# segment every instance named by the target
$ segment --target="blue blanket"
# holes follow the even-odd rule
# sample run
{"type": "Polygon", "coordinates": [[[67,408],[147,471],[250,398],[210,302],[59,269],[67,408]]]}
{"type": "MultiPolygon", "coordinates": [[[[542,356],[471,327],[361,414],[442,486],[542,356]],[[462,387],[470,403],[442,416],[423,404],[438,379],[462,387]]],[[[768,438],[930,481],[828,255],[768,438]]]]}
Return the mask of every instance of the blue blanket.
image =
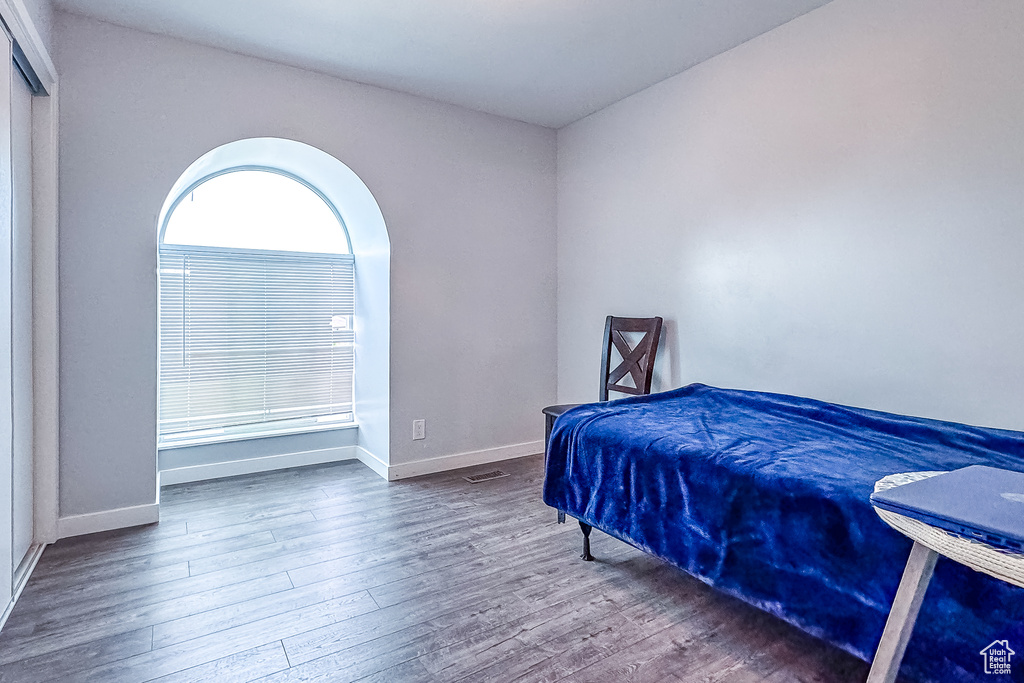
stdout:
{"type": "MultiPolygon", "coordinates": [[[[709,584],[769,612],[868,661],[873,657],[912,544],[882,522],[868,503],[875,482],[890,473],[953,469],[980,463],[1024,472],[1024,434],[870,411],[784,395],[720,389],[696,384],[666,393],[580,406],[558,417],[551,437],[544,488],[544,502],[681,568],[709,584]]],[[[993,641],[1006,639],[1021,659],[1012,663],[1015,675],[1024,671],[1024,591],[940,557],[900,672],[922,681],[986,681],[980,651],[993,641]]]]}

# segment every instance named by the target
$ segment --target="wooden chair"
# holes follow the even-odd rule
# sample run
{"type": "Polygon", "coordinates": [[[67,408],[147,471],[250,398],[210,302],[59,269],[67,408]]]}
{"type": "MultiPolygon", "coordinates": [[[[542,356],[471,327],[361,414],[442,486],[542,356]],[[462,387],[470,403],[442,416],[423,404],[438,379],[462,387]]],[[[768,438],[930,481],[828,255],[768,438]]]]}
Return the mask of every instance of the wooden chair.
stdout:
{"type": "MultiPolygon", "coordinates": [[[[607,316],[605,328],[599,401],[608,401],[609,390],[631,395],[645,395],[650,393],[657,350],[663,321],[662,317],[646,318],[627,318],[607,316]],[[644,333],[636,345],[631,345],[625,333],[644,333]],[[613,346],[623,360],[613,370],[611,366],[613,346]],[[633,385],[620,383],[628,377],[633,385]]],[[[568,410],[582,404],[561,404],[545,407],[542,412],[545,416],[545,455],[548,449],[551,432],[556,418],[568,410]]],[[[580,522],[584,535],[583,559],[590,559],[589,548],[589,525],[580,522]]],[[[558,522],[564,522],[564,512],[558,511],[558,522]]]]}
{"type": "MultiPolygon", "coordinates": [[[[608,401],[609,390],[632,395],[645,395],[650,393],[654,365],[663,321],[661,317],[647,318],[626,318],[607,316],[605,328],[599,401],[608,401]],[[643,332],[643,336],[635,346],[631,346],[624,333],[643,332]],[[614,369],[610,368],[613,346],[623,359],[614,369]],[[620,384],[628,376],[632,379],[633,386],[620,384]]],[[[582,404],[562,404],[545,407],[542,412],[545,416],[545,444],[546,448],[555,419],[566,411],[582,404]]]]}

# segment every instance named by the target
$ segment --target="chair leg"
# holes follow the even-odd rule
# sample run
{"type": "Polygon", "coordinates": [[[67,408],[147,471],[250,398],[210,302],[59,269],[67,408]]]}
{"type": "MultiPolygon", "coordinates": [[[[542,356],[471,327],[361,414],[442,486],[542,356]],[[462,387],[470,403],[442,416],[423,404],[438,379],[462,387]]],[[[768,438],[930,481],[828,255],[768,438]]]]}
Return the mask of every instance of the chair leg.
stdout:
{"type": "Polygon", "coordinates": [[[582,521],[578,521],[584,537],[583,542],[583,549],[581,557],[584,561],[591,561],[594,559],[590,551],[590,541],[589,537],[592,529],[591,525],[587,524],[582,521]]]}

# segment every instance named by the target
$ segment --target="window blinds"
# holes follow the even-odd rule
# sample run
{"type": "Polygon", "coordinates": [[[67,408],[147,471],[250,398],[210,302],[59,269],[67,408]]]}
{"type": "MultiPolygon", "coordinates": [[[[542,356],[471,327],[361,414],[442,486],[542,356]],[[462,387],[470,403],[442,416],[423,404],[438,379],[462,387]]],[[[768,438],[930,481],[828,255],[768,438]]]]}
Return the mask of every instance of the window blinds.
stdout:
{"type": "Polygon", "coordinates": [[[160,248],[159,436],[163,442],[249,425],[254,432],[330,415],[333,422],[352,419],[354,357],[352,319],[354,312],[354,260],[350,254],[314,254],[221,249],[163,244],[160,248]]]}

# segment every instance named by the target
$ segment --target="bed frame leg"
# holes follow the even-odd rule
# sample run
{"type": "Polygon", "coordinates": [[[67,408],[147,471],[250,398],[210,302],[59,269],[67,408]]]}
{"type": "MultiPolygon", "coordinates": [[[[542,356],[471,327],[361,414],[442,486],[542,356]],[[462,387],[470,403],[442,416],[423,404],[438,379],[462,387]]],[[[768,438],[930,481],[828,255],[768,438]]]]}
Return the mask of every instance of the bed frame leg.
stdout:
{"type": "Polygon", "coordinates": [[[594,559],[590,551],[590,540],[589,538],[592,527],[582,521],[578,521],[584,537],[583,542],[583,549],[581,557],[584,561],[591,561],[594,559]]]}
{"type": "Polygon", "coordinates": [[[565,512],[558,509],[557,514],[557,524],[561,524],[565,523],[565,512]]]}

